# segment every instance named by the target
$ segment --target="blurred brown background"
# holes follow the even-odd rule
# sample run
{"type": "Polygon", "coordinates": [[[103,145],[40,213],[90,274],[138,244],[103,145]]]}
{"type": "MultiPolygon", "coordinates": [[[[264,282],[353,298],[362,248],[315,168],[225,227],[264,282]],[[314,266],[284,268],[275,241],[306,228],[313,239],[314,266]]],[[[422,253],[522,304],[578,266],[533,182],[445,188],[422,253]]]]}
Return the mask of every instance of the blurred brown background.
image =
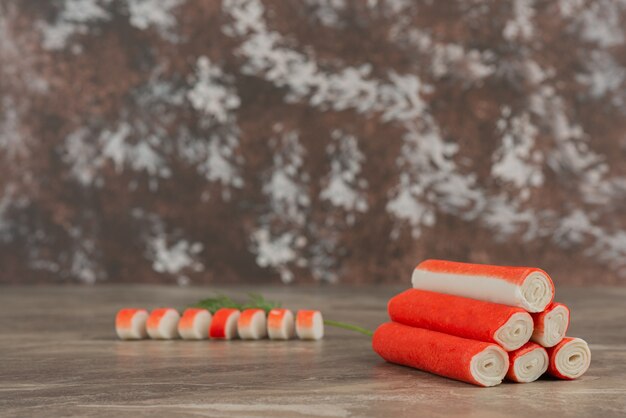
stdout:
{"type": "Polygon", "coordinates": [[[273,282],[408,283],[412,267],[421,259],[434,257],[466,261],[537,265],[546,269],[558,283],[626,283],[626,1],[609,0],[513,1],[305,0],[55,0],[0,0],[0,282],[154,282],[188,284],[214,282],[273,282]]]}

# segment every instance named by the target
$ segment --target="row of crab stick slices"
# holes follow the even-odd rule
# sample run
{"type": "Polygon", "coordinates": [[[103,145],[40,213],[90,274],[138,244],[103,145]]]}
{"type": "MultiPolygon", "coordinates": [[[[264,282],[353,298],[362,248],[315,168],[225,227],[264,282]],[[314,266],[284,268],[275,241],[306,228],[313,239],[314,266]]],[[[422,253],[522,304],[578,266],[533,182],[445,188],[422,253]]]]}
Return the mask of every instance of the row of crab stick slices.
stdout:
{"type": "Polygon", "coordinates": [[[230,340],[238,338],[245,340],[257,340],[267,338],[274,340],[289,340],[296,336],[303,340],[318,340],[324,337],[324,324],[321,312],[316,310],[299,310],[295,316],[289,309],[273,308],[267,315],[263,309],[246,309],[242,311],[232,308],[221,308],[212,315],[207,309],[193,308],[186,309],[181,316],[177,310],[172,308],[161,308],[155,309],[149,313],[144,309],[124,308],[117,313],[115,325],[117,336],[123,340],[134,340],[148,338],[166,340],[181,338],[185,340],[196,340],[213,339],[230,340]]]}
{"type": "Polygon", "coordinates": [[[375,331],[373,339],[373,349],[387,361],[412,367],[481,386],[493,386],[501,383],[505,377],[514,382],[532,382],[545,373],[561,379],[575,379],[585,373],[590,363],[590,352],[587,344],[583,339],[566,337],[570,315],[569,309],[563,304],[554,302],[554,285],[546,272],[537,268],[496,266],[453,262],[440,260],[427,260],[416,266],[412,278],[413,288],[393,297],[388,304],[388,312],[392,322],[384,324],[375,331]]]}

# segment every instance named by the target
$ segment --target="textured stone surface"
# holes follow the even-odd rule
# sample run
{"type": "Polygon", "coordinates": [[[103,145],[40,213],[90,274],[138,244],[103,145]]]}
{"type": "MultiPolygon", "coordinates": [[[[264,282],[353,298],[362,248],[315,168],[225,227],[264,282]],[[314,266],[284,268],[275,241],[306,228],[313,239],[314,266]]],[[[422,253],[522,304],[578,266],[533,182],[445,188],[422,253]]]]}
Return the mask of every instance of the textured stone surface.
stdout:
{"type": "Polygon", "coordinates": [[[592,352],[592,367],[581,379],[571,382],[544,379],[531,384],[505,383],[497,387],[484,389],[410,369],[385,363],[371,350],[369,337],[329,328],[326,338],[318,342],[291,341],[219,342],[155,341],[123,342],[115,339],[113,325],[115,311],[122,306],[184,306],[216,290],[235,296],[248,291],[260,291],[292,308],[321,308],[327,318],[349,321],[372,328],[386,319],[385,307],[387,298],[401,289],[379,288],[352,289],[344,287],[330,291],[327,287],[251,288],[83,287],[4,288],[0,294],[0,413],[4,416],[155,416],[268,417],[457,416],[481,417],[574,416],[625,416],[626,408],[626,290],[622,288],[559,288],[558,297],[572,308],[571,334],[589,341],[592,352]]]}
{"type": "Polygon", "coordinates": [[[61,282],[129,281],[167,283],[333,281],[360,283],[402,282],[419,259],[435,257],[466,261],[538,265],[571,283],[625,283],[626,275],[626,6],[625,0],[464,0],[440,2],[429,0],[50,0],[0,0],[0,281],[61,282]]]}

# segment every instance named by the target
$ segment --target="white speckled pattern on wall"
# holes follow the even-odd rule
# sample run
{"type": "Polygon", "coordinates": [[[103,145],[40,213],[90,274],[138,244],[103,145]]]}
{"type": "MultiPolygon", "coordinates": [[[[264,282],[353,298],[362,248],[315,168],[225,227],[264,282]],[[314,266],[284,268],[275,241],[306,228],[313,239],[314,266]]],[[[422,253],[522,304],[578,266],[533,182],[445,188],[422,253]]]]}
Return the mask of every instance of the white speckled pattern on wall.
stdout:
{"type": "Polygon", "coordinates": [[[538,2],[530,0],[419,1],[167,0],[64,0],[41,2],[0,2],[0,282],[133,281],[187,284],[213,282],[278,282],[407,283],[413,266],[424,258],[539,266],[550,272],[558,283],[626,283],[626,1],[618,0],[538,2]]]}

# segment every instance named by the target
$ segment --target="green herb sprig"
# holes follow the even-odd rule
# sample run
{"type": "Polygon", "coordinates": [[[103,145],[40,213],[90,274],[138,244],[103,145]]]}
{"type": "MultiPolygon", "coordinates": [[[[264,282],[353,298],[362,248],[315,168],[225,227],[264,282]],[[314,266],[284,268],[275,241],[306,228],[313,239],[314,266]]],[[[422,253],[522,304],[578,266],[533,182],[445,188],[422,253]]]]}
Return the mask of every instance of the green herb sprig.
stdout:
{"type": "MultiPolygon", "coordinates": [[[[281,302],[266,300],[261,294],[255,293],[249,293],[246,301],[242,302],[238,302],[231,298],[225,295],[219,295],[201,300],[192,306],[193,307],[206,309],[213,314],[218,310],[222,308],[232,308],[241,310],[246,309],[263,309],[266,313],[273,309],[281,306],[281,302]]],[[[373,336],[373,331],[364,328],[359,326],[343,322],[331,320],[324,320],[325,325],[335,327],[360,333],[369,336],[373,336]]]]}
{"type": "Polygon", "coordinates": [[[220,295],[202,300],[193,305],[193,307],[206,309],[213,314],[218,310],[222,308],[247,309],[262,309],[267,313],[272,309],[282,306],[279,302],[267,300],[260,294],[250,293],[247,300],[242,302],[238,302],[231,298],[225,295],[220,295]]]}

